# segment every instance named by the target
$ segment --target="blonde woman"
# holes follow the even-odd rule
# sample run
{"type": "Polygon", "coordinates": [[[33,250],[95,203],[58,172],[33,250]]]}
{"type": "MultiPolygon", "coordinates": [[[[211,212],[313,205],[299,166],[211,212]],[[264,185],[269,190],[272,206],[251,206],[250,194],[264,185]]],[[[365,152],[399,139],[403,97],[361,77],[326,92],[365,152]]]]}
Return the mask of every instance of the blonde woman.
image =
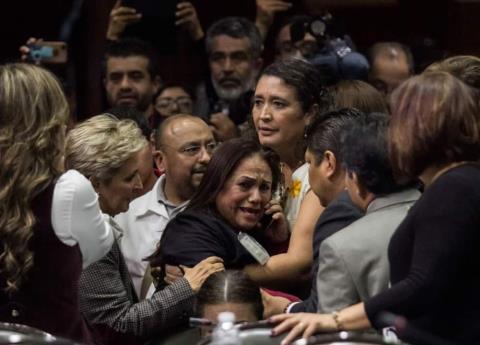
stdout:
{"type": "Polygon", "coordinates": [[[100,336],[102,344],[136,344],[160,329],[186,320],[193,303],[193,295],[209,275],[223,268],[220,259],[208,258],[190,270],[186,269],[185,276],[163,290],[155,293],[151,298],[139,302],[123,256],[120,249],[122,230],[113,220],[113,216],[122,212],[126,212],[135,194],[143,187],[139,174],[139,163],[146,140],[137,125],[132,120],[119,120],[108,114],[96,116],[78,125],[68,133],[66,149],[66,165],[81,172],[84,176],[88,177],[99,196],[100,206],[103,212],[110,216],[110,222],[115,231],[115,240],[109,253],[99,261],[89,267],[83,272],[80,282],[80,298],[81,310],[100,336]]]}
{"type": "Polygon", "coordinates": [[[38,67],[25,64],[0,65],[0,273],[0,321],[25,324],[61,336],[74,339],[87,344],[93,342],[79,310],[78,301],[78,282],[82,269],[106,254],[113,242],[112,230],[105,221],[100,211],[97,196],[88,180],[76,171],[70,171],[62,175],[65,131],[69,111],[64,95],[58,82],[52,74],[38,67]]]}

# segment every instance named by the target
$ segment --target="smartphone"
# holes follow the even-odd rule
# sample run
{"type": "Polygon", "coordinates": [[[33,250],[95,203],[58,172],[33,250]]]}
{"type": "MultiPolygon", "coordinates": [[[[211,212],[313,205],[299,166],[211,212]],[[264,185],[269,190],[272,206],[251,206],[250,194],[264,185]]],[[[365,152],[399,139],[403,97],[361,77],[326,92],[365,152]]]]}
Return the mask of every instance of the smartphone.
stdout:
{"type": "Polygon", "coordinates": [[[42,63],[43,64],[61,64],[67,62],[67,46],[66,42],[58,41],[41,41],[34,44],[28,46],[30,50],[29,55],[29,60],[42,63]]]}
{"type": "Polygon", "coordinates": [[[260,220],[261,227],[264,231],[266,229],[272,224],[273,220],[272,215],[270,214],[264,214],[262,218],[260,220]]]}
{"type": "Polygon", "coordinates": [[[127,26],[123,36],[127,37],[138,37],[153,44],[159,54],[176,52],[176,40],[175,13],[178,0],[123,0],[122,3],[123,6],[135,8],[137,12],[142,14],[142,19],[138,22],[127,26]]]}

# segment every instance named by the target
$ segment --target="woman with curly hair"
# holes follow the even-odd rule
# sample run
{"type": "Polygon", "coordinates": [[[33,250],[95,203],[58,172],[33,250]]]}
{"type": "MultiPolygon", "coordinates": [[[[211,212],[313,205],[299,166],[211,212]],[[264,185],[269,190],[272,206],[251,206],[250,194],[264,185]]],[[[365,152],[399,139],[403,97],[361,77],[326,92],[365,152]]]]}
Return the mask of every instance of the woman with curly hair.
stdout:
{"type": "Polygon", "coordinates": [[[69,111],[65,97],[58,82],[50,72],[36,66],[24,64],[9,64],[0,67],[0,292],[0,321],[24,324],[42,329],[55,335],[71,338],[84,343],[91,343],[91,337],[78,307],[78,282],[82,269],[106,254],[113,243],[111,228],[101,214],[97,196],[90,182],[77,171],[69,171],[62,176],[65,134],[69,111]]]}

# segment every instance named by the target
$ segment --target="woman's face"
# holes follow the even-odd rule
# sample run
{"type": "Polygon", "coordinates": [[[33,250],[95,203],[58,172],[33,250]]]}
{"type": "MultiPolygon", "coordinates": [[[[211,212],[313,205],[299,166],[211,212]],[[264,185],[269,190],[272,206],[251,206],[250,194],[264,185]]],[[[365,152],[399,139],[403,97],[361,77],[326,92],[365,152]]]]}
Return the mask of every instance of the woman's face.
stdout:
{"type": "Polygon", "coordinates": [[[110,181],[106,182],[100,181],[95,189],[99,195],[100,205],[103,212],[113,216],[119,213],[128,211],[129,204],[134,198],[136,193],[143,188],[143,187],[139,173],[139,161],[141,157],[141,150],[127,160],[115,174],[110,181]]]}
{"type": "Polygon", "coordinates": [[[274,149],[281,157],[283,152],[287,152],[296,147],[297,142],[299,142],[303,136],[306,123],[309,113],[305,114],[299,101],[296,92],[294,88],[288,85],[281,79],[274,76],[264,75],[259,80],[256,87],[252,112],[255,127],[261,144],[274,149]]]}
{"type": "Polygon", "coordinates": [[[237,168],[233,173],[226,181],[222,189],[216,197],[216,207],[219,213],[232,225],[236,228],[246,231],[250,230],[255,227],[262,217],[264,213],[265,206],[270,201],[272,192],[272,175],[271,170],[267,163],[257,154],[241,161],[237,168]]]}

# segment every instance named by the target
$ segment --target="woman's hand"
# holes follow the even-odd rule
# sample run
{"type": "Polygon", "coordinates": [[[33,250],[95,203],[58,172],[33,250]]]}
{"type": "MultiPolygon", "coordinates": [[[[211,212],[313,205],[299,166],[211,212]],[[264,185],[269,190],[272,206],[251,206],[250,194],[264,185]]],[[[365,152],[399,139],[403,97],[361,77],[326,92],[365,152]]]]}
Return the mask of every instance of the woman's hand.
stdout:
{"type": "Polygon", "coordinates": [[[272,337],[290,330],[288,335],[282,340],[281,345],[285,345],[290,344],[299,337],[306,339],[319,331],[332,331],[337,330],[337,326],[333,317],[331,314],[296,313],[291,314],[283,314],[274,316],[269,319],[270,322],[275,323],[281,323],[272,329],[272,337]]]}
{"type": "Polygon", "coordinates": [[[182,27],[188,32],[192,39],[192,40],[197,41],[203,38],[204,34],[202,27],[198,18],[197,12],[194,6],[189,2],[182,1],[177,4],[177,9],[175,14],[176,18],[175,25],[182,27]]]}
{"type": "Polygon", "coordinates": [[[284,214],[283,209],[279,202],[275,200],[271,200],[266,206],[264,215],[271,216],[272,220],[269,225],[268,223],[264,230],[265,236],[270,240],[275,243],[280,243],[289,239],[290,233],[289,227],[284,214]]]}
{"type": "Polygon", "coordinates": [[[218,257],[212,256],[205,259],[192,268],[180,265],[181,269],[185,272],[184,277],[189,283],[193,291],[197,293],[204,282],[210,275],[216,272],[224,270],[223,260],[218,257]]]}
{"type": "Polygon", "coordinates": [[[126,26],[139,21],[143,15],[141,13],[137,13],[136,9],[128,7],[122,6],[121,0],[117,0],[115,4],[110,13],[110,17],[106,37],[110,40],[118,40],[122,34],[125,30],[126,26]]]}

